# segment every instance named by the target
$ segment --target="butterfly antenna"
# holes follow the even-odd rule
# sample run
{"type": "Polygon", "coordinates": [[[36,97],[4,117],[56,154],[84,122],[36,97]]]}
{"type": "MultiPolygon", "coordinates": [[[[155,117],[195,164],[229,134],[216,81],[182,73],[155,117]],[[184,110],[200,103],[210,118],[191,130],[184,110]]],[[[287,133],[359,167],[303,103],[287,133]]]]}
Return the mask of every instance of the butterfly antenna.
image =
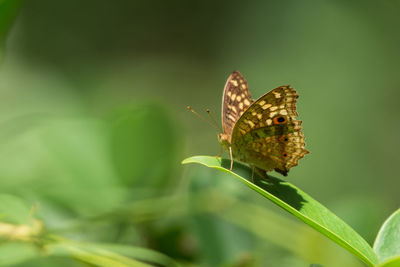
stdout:
{"type": "Polygon", "coordinates": [[[209,121],[203,117],[189,106],[187,106],[188,110],[189,110],[201,119],[210,125],[214,128],[216,128],[219,132],[219,130],[217,126],[213,124],[209,121]]]}
{"type": "MultiPolygon", "coordinates": [[[[212,115],[210,110],[208,108],[206,111],[210,118],[217,127],[218,129],[218,124],[215,119],[212,115]]],[[[220,130],[223,131],[222,126],[220,130]]]]}

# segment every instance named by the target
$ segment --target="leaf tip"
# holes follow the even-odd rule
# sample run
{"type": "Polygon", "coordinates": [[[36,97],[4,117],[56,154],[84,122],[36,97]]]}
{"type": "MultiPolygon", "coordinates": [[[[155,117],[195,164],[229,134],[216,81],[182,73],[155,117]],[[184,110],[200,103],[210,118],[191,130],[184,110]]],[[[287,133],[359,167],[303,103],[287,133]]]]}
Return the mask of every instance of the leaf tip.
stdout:
{"type": "Polygon", "coordinates": [[[187,164],[195,162],[193,161],[193,157],[187,157],[189,158],[185,158],[185,159],[181,161],[181,164],[187,164]]]}
{"type": "Polygon", "coordinates": [[[182,166],[183,164],[187,164],[190,163],[187,157],[186,159],[182,160],[181,162],[182,166]]]}

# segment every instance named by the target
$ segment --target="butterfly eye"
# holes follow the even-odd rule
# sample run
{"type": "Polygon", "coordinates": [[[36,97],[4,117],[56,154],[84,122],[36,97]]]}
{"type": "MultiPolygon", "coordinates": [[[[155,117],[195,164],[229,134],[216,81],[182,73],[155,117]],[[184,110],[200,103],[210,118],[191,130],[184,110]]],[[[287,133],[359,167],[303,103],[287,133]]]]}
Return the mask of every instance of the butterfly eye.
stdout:
{"type": "Polygon", "coordinates": [[[274,117],[273,119],[273,123],[276,124],[283,124],[287,122],[285,121],[287,121],[285,117],[281,116],[277,116],[279,117],[274,117]]]}

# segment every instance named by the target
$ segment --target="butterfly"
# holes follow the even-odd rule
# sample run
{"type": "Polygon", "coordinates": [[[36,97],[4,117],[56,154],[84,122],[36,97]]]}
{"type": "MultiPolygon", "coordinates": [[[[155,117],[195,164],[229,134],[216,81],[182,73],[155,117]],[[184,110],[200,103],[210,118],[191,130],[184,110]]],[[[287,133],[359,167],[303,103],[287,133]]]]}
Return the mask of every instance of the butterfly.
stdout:
{"type": "Polygon", "coordinates": [[[278,87],[265,94],[256,100],[252,100],[248,87],[247,81],[238,71],[234,71],[229,77],[224,88],[222,103],[222,124],[223,132],[218,135],[218,139],[220,143],[229,153],[231,161],[230,171],[233,166],[233,158],[248,164],[253,167],[253,174],[255,169],[264,173],[274,170],[286,176],[290,169],[298,164],[298,160],[305,156],[309,152],[305,147],[305,139],[301,130],[301,125],[302,121],[296,119],[297,114],[296,109],[296,100],[298,97],[296,90],[287,85],[278,87]]]}

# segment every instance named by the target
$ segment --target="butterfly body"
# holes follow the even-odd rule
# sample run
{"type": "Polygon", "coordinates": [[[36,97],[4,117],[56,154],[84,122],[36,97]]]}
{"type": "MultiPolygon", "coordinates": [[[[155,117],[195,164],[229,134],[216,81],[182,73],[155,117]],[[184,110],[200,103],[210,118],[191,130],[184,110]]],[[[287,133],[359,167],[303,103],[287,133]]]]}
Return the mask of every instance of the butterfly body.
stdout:
{"type": "Polygon", "coordinates": [[[281,86],[272,90],[255,101],[251,99],[246,80],[239,72],[235,71],[230,75],[224,88],[222,116],[223,133],[219,134],[218,139],[222,146],[230,153],[231,159],[237,159],[263,171],[270,171],[275,170],[286,175],[290,168],[297,165],[299,159],[309,152],[305,148],[304,137],[301,131],[301,121],[296,119],[297,114],[296,109],[296,100],[298,96],[295,90],[289,86],[281,86]]]}

